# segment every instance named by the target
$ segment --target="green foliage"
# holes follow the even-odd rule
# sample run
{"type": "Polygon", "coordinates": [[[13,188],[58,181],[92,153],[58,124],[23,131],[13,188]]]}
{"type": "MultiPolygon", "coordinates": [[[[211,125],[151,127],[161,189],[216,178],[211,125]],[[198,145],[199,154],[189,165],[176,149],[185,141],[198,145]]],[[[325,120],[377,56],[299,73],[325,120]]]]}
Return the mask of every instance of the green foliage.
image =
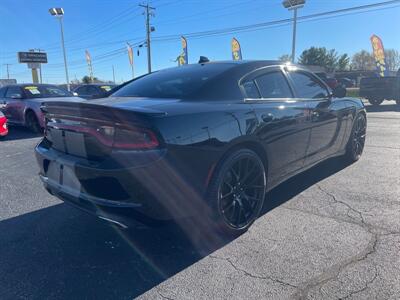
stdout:
{"type": "Polygon", "coordinates": [[[376,68],[375,59],[371,53],[365,50],[361,50],[353,55],[352,57],[351,64],[351,68],[355,70],[365,71],[369,71],[377,69],[376,68]]]}
{"type": "Polygon", "coordinates": [[[291,60],[291,55],[287,54],[283,54],[285,55],[280,55],[282,56],[278,57],[278,60],[285,62],[290,62],[291,60]]]}
{"type": "Polygon", "coordinates": [[[303,51],[299,58],[298,63],[305,65],[309,65],[320,66],[325,68],[329,71],[340,70],[348,70],[349,66],[350,59],[347,54],[338,55],[340,54],[334,49],[329,50],[324,47],[312,47],[303,51]]]}

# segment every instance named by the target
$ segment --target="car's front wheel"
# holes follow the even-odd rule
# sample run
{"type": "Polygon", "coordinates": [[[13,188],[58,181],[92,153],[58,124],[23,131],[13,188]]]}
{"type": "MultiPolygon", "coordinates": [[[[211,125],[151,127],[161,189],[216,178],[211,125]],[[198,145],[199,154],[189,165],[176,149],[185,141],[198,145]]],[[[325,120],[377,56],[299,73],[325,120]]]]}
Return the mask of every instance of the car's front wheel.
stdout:
{"type": "Polygon", "coordinates": [[[29,129],[34,133],[41,133],[42,131],[42,129],[36,116],[34,112],[32,111],[28,111],[26,115],[26,124],[29,129]]]}
{"type": "Polygon", "coordinates": [[[368,99],[368,101],[371,105],[375,106],[379,106],[383,101],[383,99],[371,98],[372,99],[368,99]]]}
{"type": "Polygon", "coordinates": [[[356,116],[353,125],[351,135],[348,141],[346,149],[346,157],[350,162],[354,162],[360,159],[362,153],[364,148],[365,143],[366,135],[367,122],[365,114],[361,113],[356,116]]]}
{"type": "Polygon", "coordinates": [[[222,232],[232,235],[239,234],[247,230],[258,217],[263,206],[266,192],[266,171],[263,163],[259,156],[254,152],[248,149],[242,149],[234,152],[227,156],[219,165],[212,179],[208,196],[208,200],[211,208],[212,219],[222,232]]]}

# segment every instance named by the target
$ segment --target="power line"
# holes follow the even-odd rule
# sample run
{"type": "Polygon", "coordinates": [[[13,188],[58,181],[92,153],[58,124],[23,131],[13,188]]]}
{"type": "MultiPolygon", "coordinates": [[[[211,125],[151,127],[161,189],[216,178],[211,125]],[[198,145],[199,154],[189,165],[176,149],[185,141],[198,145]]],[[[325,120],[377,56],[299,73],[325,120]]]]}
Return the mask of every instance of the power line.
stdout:
{"type": "MultiPolygon", "coordinates": [[[[232,27],[214,30],[202,31],[176,35],[177,34],[154,37],[154,41],[163,41],[173,39],[179,39],[183,35],[188,38],[203,37],[222,34],[226,34],[260,28],[264,28],[276,25],[290,23],[294,20],[291,18],[286,18],[288,19],[283,19],[266,22],[258,23],[249,25],[232,27]]],[[[400,0],[393,0],[389,1],[366,5],[359,6],[336,10],[319,13],[298,17],[298,21],[311,19],[319,17],[328,16],[336,14],[351,12],[361,10],[365,10],[382,6],[386,6],[400,3],[400,0]]]]}

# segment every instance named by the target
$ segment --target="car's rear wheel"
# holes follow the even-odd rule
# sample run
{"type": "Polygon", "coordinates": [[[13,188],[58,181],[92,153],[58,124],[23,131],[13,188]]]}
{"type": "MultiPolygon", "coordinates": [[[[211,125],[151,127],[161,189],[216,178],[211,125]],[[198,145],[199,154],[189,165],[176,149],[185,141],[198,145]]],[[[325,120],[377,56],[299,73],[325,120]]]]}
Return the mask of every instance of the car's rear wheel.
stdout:
{"type": "Polygon", "coordinates": [[[350,162],[354,162],[360,159],[364,148],[366,136],[366,132],[367,124],[366,116],[362,113],[357,115],[353,124],[351,135],[347,144],[346,151],[346,157],[350,162]]]}
{"type": "Polygon", "coordinates": [[[259,156],[253,151],[246,149],[241,149],[232,153],[221,162],[213,177],[210,187],[208,198],[211,209],[212,219],[222,232],[232,235],[239,234],[247,230],[258,217],[263,206],[266,192],[266,171],[263,163],[259,156]]]}
{"type": "Polygon", "coordinates": [[[383,99],[379,99],[373,98],[375,99],[368,99],[368,101],[371,105],[375,106],[379,106],[384,100],[383,99]]]}
{"type": "Polygon", "coordinates": [[[32,132],[37,133],[41,133],[42,131],[42,129],[36,116],[34,112],[30,111],[28,111],[26,115],[26,124],[27,126],[32,132]]]}

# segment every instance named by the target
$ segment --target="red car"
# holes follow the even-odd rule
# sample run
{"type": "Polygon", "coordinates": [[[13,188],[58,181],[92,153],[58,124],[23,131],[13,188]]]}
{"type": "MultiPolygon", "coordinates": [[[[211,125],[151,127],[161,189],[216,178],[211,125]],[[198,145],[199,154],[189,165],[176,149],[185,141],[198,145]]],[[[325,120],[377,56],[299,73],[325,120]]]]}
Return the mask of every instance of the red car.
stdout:
{"type": "Polygon", "coordinates": [[[0,112],[0,137],[3,137],[7,135],[8,134],[7,119],[1,111],[0,112]]]}

